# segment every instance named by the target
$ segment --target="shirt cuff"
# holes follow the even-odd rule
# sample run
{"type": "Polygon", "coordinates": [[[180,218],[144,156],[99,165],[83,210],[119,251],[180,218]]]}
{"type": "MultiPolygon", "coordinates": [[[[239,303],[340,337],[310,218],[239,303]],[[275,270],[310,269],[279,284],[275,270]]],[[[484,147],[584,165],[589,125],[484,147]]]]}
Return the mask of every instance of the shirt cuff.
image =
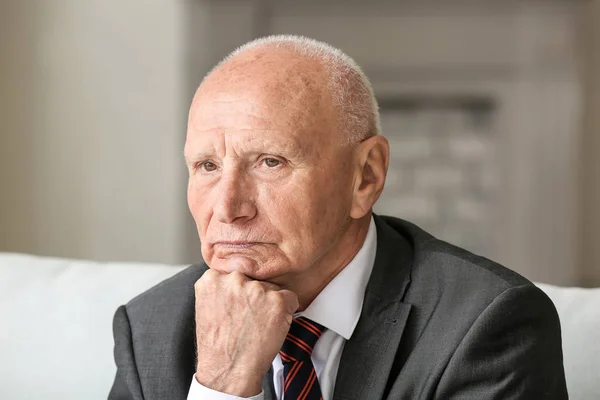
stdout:
{"type": "Polygon", "coordinates": [[[261,390],[261,393],[255,396],[248,398],[244,398],[224,393],[219,392],[206,387],[202,385],[196,380],[195,376],[193,376],[192,381],[188,395],[187,400],[264,400],[264,394],[261,390]]]}

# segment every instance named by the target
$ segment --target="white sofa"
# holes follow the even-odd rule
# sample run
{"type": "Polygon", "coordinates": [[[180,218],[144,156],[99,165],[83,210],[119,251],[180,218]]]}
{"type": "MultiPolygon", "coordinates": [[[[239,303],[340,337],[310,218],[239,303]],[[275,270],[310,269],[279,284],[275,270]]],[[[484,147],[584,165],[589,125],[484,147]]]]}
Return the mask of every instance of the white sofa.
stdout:
{"type": "MultiPolygon", "coordinates": [[[[181,270],[184,266],[131,263],[104,263],[39,257],[19,254],[0,253],[0,399],[13,400],[28,399],[106,399],[115,371],[112,355],[112,316],[117,307],[148,288],[181,270]]],[[[600,399],[600,289],[561,288],[547,285],[539,285],[555,303],[561,318],[566,375],[571,399],[580,400],[600,399]]]]}

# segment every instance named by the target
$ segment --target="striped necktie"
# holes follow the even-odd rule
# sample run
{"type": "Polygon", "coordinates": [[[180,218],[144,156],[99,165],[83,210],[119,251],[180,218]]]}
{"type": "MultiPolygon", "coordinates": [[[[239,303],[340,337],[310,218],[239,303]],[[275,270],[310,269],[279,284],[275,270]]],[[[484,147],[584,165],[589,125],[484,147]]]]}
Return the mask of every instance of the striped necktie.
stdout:
{"type": "Polygon", "coordinates": [[[279,353],[283,362],[284,368],[284,400],[322,400],[322,395],[320,387],[311,358],[312,352],[318,339],[326,328],[304,317],[298,317],[293,320],[285,341],[279,353]]]}

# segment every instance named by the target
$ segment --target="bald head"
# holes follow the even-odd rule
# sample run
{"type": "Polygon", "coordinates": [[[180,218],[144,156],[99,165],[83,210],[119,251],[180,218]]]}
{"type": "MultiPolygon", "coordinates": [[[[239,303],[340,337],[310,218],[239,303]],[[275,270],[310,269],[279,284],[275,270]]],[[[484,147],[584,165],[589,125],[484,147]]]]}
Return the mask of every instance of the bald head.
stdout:
{"type": "Polygon", "coordinates": [[[287,109],[296,109],[313,117],[317,114],[330,119],[337,134],[341,136],[344,143],[355,144],[369,137],[380,134],[380,123],[377,103],[370,83],[358,65],[349,57],[339,50],[327,44],[299,36],[271,36],[253,41],[242,46],[223,59],[203,80],[197,95],[212,95],[217,92],[244,93],[268,97],[287,109]]]}

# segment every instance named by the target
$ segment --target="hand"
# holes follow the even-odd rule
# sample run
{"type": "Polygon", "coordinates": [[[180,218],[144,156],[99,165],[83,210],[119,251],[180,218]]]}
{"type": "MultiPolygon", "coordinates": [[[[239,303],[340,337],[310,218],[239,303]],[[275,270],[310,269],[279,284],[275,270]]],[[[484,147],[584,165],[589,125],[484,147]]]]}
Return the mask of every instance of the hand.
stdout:
{"type": "Polygon", "coordinates": [[[251,397],[260,393],[262,381],[284,341],[291,324],[293,316],[299,305],[296,294],[288,290],[283,290],[274,284],[253,280],[236,271],[226,274],[209,269],[195,284],[196,310],[196,329],[198,360],[196,376],[197,381],[204,386],[217,391],[243,397],[251,397]]]}

